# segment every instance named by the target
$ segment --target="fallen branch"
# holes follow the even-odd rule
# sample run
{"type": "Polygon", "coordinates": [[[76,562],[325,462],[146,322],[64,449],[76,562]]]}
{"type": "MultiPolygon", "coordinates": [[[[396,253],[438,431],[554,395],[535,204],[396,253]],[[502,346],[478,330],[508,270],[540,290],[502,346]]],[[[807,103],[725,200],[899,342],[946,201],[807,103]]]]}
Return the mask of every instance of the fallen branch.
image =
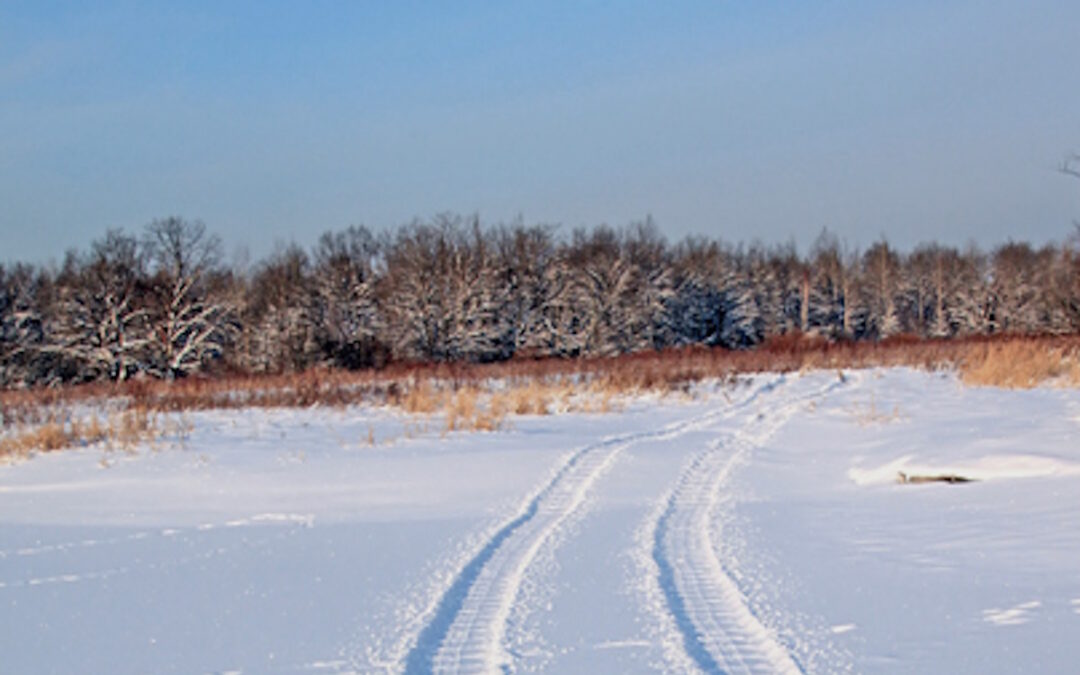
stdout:
{"type": "Polygon", "coordinates": [[[974,479],[954,474],[924,475],[909,475],[904,472],[898,472],[898,482],[902,484],[918,484],[940,482],[952,484],[961,483],[975,482],[976,479],[974,479]]]}

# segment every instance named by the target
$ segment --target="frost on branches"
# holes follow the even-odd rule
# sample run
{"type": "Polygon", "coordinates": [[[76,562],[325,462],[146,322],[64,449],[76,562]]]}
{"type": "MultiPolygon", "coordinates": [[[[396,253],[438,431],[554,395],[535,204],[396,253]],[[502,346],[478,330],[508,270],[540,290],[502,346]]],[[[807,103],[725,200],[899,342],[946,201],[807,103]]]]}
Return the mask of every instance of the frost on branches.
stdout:
{"type": "Polygon", "coordinates": [[[772,337],[797,332],[835,339],[874,340],[901,334],[933,338],[999,333],[1064,333],[1080,331],[1080,246],[1077,238],[1039,248],[1014,241],[988,252],[927,243],[906,254],[881,240],[862,252],[824,231],[805,256],[792,246],[736,245],[698,237],[669,244],[650,219],[623,228],[601,227],[566,231],[556,226],[515,223],[484,227],[477,218],[446,214],[378,234],[360,226],[323,234],[312,249],[285,245],[248,269],[231,269],[222,263],[221,242],[200,222],[171,217],[149,223],[140,239],[113,229],[84,252],[70,252],[60,269],[20,265],[0,269],[0,385],[10,387],[57,382],[125,379],[139,374],[174,379],[219,367],[241,372],[291,372],[311,367],[368,368],[393,360],[486,362],[512,358],[601,356],[687,345],[750,348],[772,337]]]}

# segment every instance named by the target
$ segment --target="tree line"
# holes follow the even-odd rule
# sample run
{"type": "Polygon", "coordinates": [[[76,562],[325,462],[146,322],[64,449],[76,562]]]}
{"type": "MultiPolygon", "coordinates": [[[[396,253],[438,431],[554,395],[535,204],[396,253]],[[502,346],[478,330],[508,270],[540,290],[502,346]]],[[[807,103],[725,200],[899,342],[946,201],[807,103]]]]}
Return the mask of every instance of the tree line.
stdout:
{"type": "Polygon", "coordinates": [[[61,265],[0,265],[0,387],[127,379],[139,375],[173,379],[206,370],[251,373],[282,373],[318,366],[354,369],[376,367],[389,361],[495,361],[513,358],[596,356],[691,345],[749,348],[772,337],[795,333],[835,339],[874,340],[901,334],[939,338],[1001,333],[1054,334],[1080,332],[1080,247],[1076,239],[1039,248],[1011,241],[990,251],[926,244],[902,253],[883,240],[860,252],[824,231],[804,256],[791,245],[736,245],[694,236],[670,245],[649,219],[620,228],[601,226],[564,233],[554,226],[516,224],[483,226],[477,218],[447,214],[377,233],[360,226],[324,234],[309,251],[295,245],[283,247],[246,271],[224,264],[221,241],[200,222],[173,217],[154,221],[136,235],[112,229],[84,251],[68,251],[61,265]]]}

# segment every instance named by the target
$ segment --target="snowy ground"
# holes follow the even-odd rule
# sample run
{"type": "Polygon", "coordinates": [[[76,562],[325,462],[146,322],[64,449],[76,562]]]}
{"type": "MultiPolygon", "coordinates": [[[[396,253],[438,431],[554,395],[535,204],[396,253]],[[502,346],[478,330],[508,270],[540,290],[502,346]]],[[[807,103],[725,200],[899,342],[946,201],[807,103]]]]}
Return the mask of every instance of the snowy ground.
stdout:
{"type": "Polygon", "coordinates": [[[87,450],[42,456],[0,471],[0,673],[133,673],[560,672],[1072,672],[1080,658],[1080,428],[1080,391],[1047,389],[1024,392],[964,388],[950,375],[892,370],[758,377],[691,401],[642,399],[616,414],[520,418],[498,433],[440,435],[441,424],[368,409],[200,413],[190,417],[194,430],[179,448],[144,448],[132,455],[87,450]],[[957,474],[980,480],[968,484],[899,485],[898,471],[913,475],[957,474]]]}

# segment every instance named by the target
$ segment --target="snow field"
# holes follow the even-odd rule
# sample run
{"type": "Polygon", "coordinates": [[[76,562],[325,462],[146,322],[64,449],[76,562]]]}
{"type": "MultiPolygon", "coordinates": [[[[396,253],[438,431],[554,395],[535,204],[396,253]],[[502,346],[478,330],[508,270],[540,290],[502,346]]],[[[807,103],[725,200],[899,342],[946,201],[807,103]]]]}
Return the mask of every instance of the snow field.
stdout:
{"type": "Polygon", "coordinates": [[[882,370],[758,376],[729,389],[713,386],[692,401],[639,398],[619,413],[521,417],[501,432],[440,434],[443,425],[376,409],[199,412],[185,448],[114,456],[107,466],[93,450],[54,454],[0,469],[0,612],[4,617],[2,672],[324,673],[411,672],[1068,672],[1080,655],[1074,637],[1080,629],[1080,442],[1080,395],[1074,390],[1011,391],[963,388],[952,375],[882,370]],[[962,485],[898,485],[896,471],[963,474],[979,481],[962,485]]]}
{"type": "MultiPolygon", "coordinates": [[[[801,670],[788,651],[746,605],[739,587],[718,559],[714,539],[714,523],[723,493],[723,486],[739,463],[748,460],[747,455],[764,442],[804,405],[826,394],[842,382],[835,382],[810,392],[776,392],[785,382],[781,381],[763,387],[763,396],[777,400],[763,401],[735,426],[728,437],[720,436],[695,458],[683,473],[654,524],[652,555],[658,573],[657,578],[668,608],[681,635],[685,651],[697,667],[706,672],[745,673],[764,672],[795,673],[801,670]]],[[[682,667],[683,663],[671,663],[672,668],[682,667]]]]}
{"type": "MultiPolygon", "coordinates": [[[[849,654],[853,672],[912,673],[941,672],[1072,672],[1079,653],[1071,646],[1080,627],[1067,604],[1080,587],[1080,481],[1072,468],[1080,458],[1080,428],[1070,414],[1080,397],[1076,390],[1050,388],[1022,391],[964,388],[950,375],[897,370],[867,372],[859,386],[839,391],[813,414],[796,416],[737,474],[729,492],[734,504],[721,557],[746,580],[749,605],[783,636],[797,636],[832,627],[832,649],[849,654]],[[896,483],[895,466],[930,474],[954,472],[979,479],[963,485],[903,485],[896,483]],[[867,424],[865,412],[873,403],[896,413],[867,424]],[[883,468],[880,480],[864,481],[865,472],[883,468]]],[[[835,672],[834,661],[813,656],[821,651],[795,649],[809,672],[835,672]]]]}
{"type": "Polygon", "coordinates": [[[463,569],[458,579],[443,597],[435,617],[421,633],[406,663],[406,672],[486,672],[511,665],[511,656],[502,646],[512,606],[521,592],[525,571],[552,537],[582,505],[589,490],[627,447],[645,440],[671,441],[720,417],[724,412],[711,411],[687,421],[669,424],[655,431],[632,433],[608,438],[574,452],[547,485],[524,506],[523,512],[501,528],[463,569]]]}

